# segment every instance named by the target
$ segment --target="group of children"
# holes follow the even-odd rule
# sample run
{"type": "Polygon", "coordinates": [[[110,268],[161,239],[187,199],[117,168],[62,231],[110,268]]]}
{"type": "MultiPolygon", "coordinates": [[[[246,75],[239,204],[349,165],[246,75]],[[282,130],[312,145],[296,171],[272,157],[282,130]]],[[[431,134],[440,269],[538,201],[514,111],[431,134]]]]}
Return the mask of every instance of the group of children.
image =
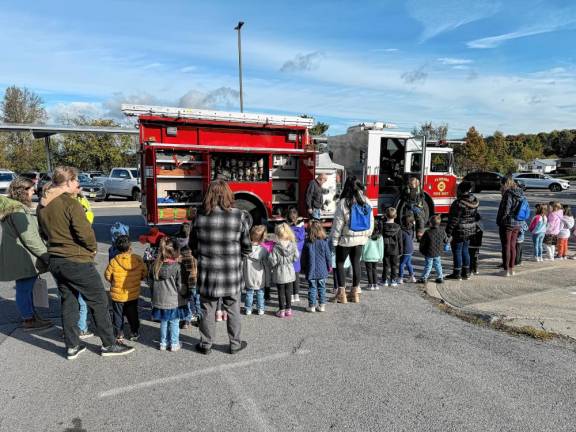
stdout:
{"type": "Polygon", "coordinates": [[[518,243],[521,244],[520,237],[523,237],[524,231],[529,231],[532,235],[535,261],[544,261],[544,249],[546,250],[549,260],[568,258],[568,242],[574,228],[575,222],[570,206],[562,204],[558,202],[553,201],[546,204],[537,204],[535,207],[535,214],[531,221],[529,226],[522,226],[518,243]]]}

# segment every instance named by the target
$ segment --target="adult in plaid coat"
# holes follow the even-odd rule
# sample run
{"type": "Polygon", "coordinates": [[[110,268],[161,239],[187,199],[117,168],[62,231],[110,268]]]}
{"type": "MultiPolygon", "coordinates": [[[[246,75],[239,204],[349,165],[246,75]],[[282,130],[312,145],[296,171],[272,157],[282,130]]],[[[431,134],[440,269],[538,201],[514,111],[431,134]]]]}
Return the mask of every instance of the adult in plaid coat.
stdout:
{"type": "Polygon", "coordinates": [[[240,296],[244,283],[242,271],[243,258],[249,255],[252,249],[249,234],[250,225],[246,213],[234,207],[233,193],[224,180],[217,180],[211,183],[205,195],[202,208],[194,220],[190,242],[192,253],[197,259],[198,270],[197,285],[200,296],[202,315],[199,327],[201,340],[197,347],[198,351],[204,354],[210,354],[215,330],[215,312],[219,298],[222,298],[224,310],[228,313],[227,329],[230,341],[230,353],[234,354],[244,348],[247,343],[240,340],[240,296]]]}

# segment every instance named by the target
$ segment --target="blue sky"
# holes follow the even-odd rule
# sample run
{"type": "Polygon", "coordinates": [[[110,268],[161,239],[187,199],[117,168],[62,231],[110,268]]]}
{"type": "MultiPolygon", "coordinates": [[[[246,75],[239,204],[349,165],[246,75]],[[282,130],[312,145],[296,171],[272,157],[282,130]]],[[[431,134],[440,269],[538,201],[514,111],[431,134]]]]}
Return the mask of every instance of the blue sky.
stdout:
{"type": "Polygon", "coordinates": [[[296,114],[306,113],[331,124],[330,134],[338,134],[354,123],[376,120],[395,123],[407,130],[423,122],[448,123],[451,137],[461,137],[472,124],[486,135],[500,129],[505,133],[533,132],[576,127],[576,2],[555,0],[488,0],[274,1],[142,1],[102,0],[98,2],[56,1],[0,1],[0,45],[4,59],[0,72],[0,91],[10,84],[27,87],[43,96],[53,124],[66,115],[113,116],[120,118],[119,103],[126,102],[232,110],[238,110],[237,38],[233,28],[240,19],[246,22],[242,32],[245,111],[296,114]]]}

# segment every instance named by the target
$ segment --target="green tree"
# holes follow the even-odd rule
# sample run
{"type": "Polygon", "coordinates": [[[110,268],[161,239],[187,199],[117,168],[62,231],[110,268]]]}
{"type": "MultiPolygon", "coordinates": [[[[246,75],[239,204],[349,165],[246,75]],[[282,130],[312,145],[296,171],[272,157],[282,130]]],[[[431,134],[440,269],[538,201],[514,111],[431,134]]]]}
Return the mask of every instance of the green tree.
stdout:
{"type": "MultiPolygon", "coordinates": [[[[76,134],[66,134],[60,141],[55,156],[55,161],[59,164],[68,165],[76,167],[81,171],[94,170],[108,171],[112,168],[118,166],[135,166],[138,162],[137,145],[135,137],[124,135],[80,133],[76,134]]],[[[69,124],[76,126],[113,127],[119,126],[115,121],[107,119],[89,119],[82,116],[68,120],[69,124]]]]}
{"type": "Polygon", "coordinates": [[[502,173],[507,174],[516,171],[516,164],[514,158],[510,152],[508,144],[502,132],[496,131],[493,136],[487,139],[488,145],[488,168],[495,170],[502,173]]]}
{"type": "MultiPolygon", "coordinates": [[[[329,129],[330,125],[326,123],[322,122],[317,122],[314,126],[309,129],[309,132],[310,136],[319,136],[325,134],[328,129],[329,129]]],[[[313,118],[313,117],[307,114],[302,114],[301,117],[304,118],[313,118]]]]}
{"type": "MultiPolygon", "coordinates": [[[[45,169],[46,163],[43,141],[34,139],[30,132],[10,132],[1,134],[0,141],[0,150],[3,154],[0,158],[0,163],[16,171],[22,171],[36,169],[45,169]]],[[[41,124],[45,123],[47,116],[42,100],[39,96],[25,88],[11,86],[6,89],[3,99],[0,103],[0,118],[5,123],[32,124],[41,124]]]]}
{"type": "Polygon", "coordinates": [[[457,165],[462,173],[478,170],[486,170],[488,162],[487,146],[482,135],[473,126],[469,128],[466,137],[465,144],[461,145],[455,149],[455,156],[457,165]]]}

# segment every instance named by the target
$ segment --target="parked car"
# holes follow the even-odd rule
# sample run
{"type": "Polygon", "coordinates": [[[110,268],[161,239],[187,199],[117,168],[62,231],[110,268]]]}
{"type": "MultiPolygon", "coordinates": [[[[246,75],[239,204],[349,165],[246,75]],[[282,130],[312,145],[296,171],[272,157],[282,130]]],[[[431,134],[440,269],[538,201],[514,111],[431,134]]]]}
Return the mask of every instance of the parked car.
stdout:
{"type": "Polygon", "coordinates": [[[110,195],[127,197],[135,201],[139,201],[141,197],[140,172],[138,168],[119,167],[112,169],[108,177],[94,177],[95,180],[104,184],[106,200],[110,195]]]}
{"type": "Polygon", "coordinates": [[[546,174],[530,173],[514,173],[513,178],[524,183],[527,189],[548,189],[553,192],[558,192],[569,189],[570,186],[569,181],[563,179],[557,178],[552,177],[546,174]]]}
{"type": "Polygon", "coordinates": [[[503,182],[505,177],[499,173],[493,172],[471,172],[466,175],[463,179],[463,181],[469,181],[473,186],[472,192],[478,193],[484,190],[499,191],[503,182]]]}
{"type": "Polygon", "coordinates": [[[87,174],[85,173],[80,173],[78,177],[79,182],[82,189],[83,194],[89,199],[93,199],[96,201],[100,201],[104,200],[106,195],[104,185],[101,183],[96,181],[87,174]]]}
{"type": "Polygon", "coordinates": [[[8,170],[0,169],[0,195],[6,195],[7,193],[8,188],[11,182],[16,178],[16,174],[12,171],[8,170]]]}
{"type": "Polygon", "coordinates": [[[104,177],[105,175],[106,174],[102,171],[89,171],[84,174],[86,174],[91,178],[100,177],[104,177]]]}

